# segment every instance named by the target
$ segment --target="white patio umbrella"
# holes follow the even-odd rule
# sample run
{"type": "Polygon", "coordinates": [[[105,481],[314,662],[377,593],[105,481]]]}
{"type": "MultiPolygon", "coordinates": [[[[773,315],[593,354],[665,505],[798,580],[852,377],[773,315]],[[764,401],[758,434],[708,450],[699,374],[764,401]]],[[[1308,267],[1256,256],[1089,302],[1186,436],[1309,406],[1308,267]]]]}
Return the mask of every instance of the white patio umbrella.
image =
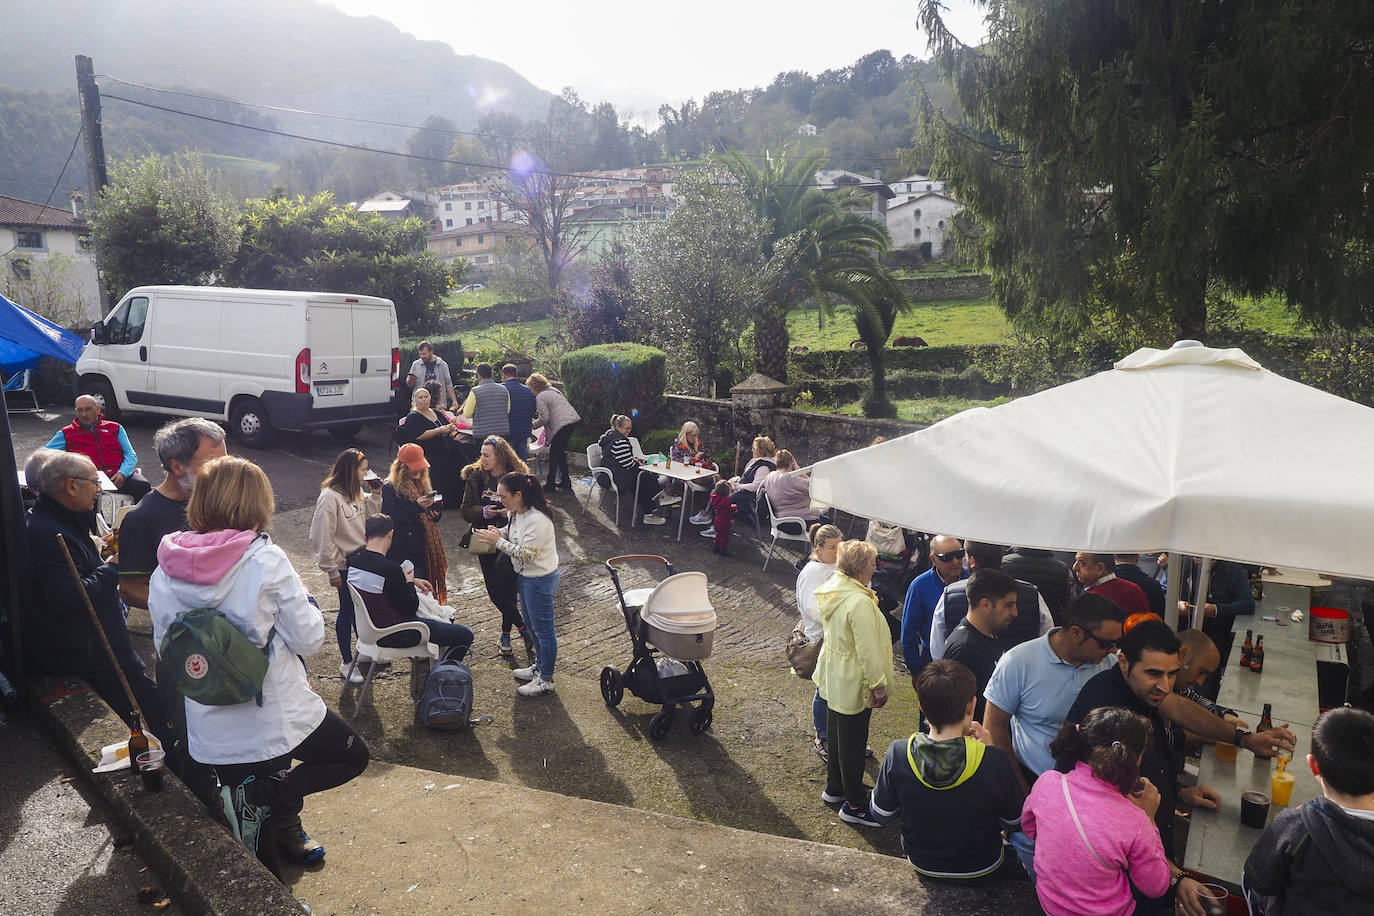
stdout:
{"type": "Polygon", "coordinates": [[[1374,410],[1269,372],[1239,349],[1214,349],[1186,340],[1167,350],[1139,349],[1107,371],[996,407],[971,409],[913,434],[822,461],[812,467],[812,501],[908,528],[1024,547],[1123,553],[1155,549],[1249,563],[1302,568],[1351,578],[1374,579],[1374,410]]]}

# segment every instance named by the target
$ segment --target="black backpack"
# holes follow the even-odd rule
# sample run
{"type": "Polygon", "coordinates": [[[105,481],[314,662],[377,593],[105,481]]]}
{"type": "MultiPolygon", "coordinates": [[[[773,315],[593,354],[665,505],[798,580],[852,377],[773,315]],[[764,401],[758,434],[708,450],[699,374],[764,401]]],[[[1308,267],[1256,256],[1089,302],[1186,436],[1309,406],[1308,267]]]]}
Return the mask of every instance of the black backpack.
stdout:
{"type": "Polygon", "coordinates": [[[469,726],[472,712],[474,695],[471,670],[460,661],[450,658],[451,650],[432,667],[417,707],[417,717],[420,725],[437,730],[460,730],[469,726]]]}

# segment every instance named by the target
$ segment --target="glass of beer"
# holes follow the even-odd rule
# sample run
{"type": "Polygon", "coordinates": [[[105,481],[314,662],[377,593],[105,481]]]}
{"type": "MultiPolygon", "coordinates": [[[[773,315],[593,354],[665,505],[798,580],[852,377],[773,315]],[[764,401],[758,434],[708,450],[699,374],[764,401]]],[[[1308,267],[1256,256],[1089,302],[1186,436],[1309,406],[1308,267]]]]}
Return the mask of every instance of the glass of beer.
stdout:
{"type": "Polygon", "coordinates": [[[1289,804],[1294,783],[1296,778],[1284,768],[1276,768],[1271,777],[1271,795],[1273,803],[1280,806],[1285,806],[1289,804]]]}
{"type": "Polygon", "coordinates": [[[1232,762],[1237,760],[1238,749],[1236,745],[1230,741],[1218,741],[1215,745],[1216,756],[1219,761],[1223,761],[1232,762]]]}

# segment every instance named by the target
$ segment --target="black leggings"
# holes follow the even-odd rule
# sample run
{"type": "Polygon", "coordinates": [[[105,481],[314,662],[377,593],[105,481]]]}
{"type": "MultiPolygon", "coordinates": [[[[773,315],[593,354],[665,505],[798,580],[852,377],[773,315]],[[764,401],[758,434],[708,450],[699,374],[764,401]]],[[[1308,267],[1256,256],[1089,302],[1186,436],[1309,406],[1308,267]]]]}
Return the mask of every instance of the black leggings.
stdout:
{"type": "Polygon", "coordinates": [[[561,427],[552,437],[549,441],[549,451],[548,455],[549,467],[546,485],[555,486],[560,475],[563,482],[571,487],[571,477],[569,471],[567,459],[567,445],[578,422],[574,422],[561,427]]]}
{"type": "Polygon", "coordinates": [[[491,553],[478,556],[488,596],[495,607],[502,613],[501,631],[508,634],[512,628],[523,629],[523,624],[518,607],[519,579],[509,561],[497,563],[502,554],[491,553]]]}
{"type": "Polygon", "coordinates": [[[662,489],[658,481],[658,475],[650,471],[642,470],[634,471],[627,469],[621,469],[614,474],[616,485],[622,495],[634,498],[638,480],[638,501],[642,512],[646,514],[653,512],[658,508],[658,497],[662,489]]]}
{"type": "Polygon", "coordinates": [[[864,781],[866,751],[872,708],[866,708],[858,714],[851,715],[838,713],[832,708],[827,709],[827,742],[828,758],[827,787],[831,790],[842,789],[845,799],[852,807],[865,811],[868,801],[868,794],[864,781]]]}

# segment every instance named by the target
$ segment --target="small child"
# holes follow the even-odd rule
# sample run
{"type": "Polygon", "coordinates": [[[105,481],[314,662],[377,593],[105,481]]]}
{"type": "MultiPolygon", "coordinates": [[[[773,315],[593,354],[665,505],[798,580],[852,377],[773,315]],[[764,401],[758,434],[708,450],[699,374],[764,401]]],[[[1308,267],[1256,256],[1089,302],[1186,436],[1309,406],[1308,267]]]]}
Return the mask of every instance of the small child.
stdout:
{"type": "Polygon", "coordinates": [[[734,517],[737,507],[730,499],[732,487],[729,481],[721,480],[715,486],[709,501],[709,505],[713,518],[714,537],[712,553],[722,556],[731,556],[728,546],[734,522],[734,517]]]}
{"type": "Polygon", "coordinates": [[[930,724],[930,735],[918,733],[890,745],[879,771],[868,809],[875,819],[885,824],[902,815],[901,847],[920,876],[965,886],[974,886],[1027,876],[1013,850],[1004,843],[1002,829],[1019,830],[1023,799],[1009,759],[972,720],[977,690],[975,677],[967,667],[947,658],[926,664],[915,678],[922,713],[930,724]],[[931,824],[943,825],[941,830],[931,830],[931,824]],[[972,729],[979,737],[965,737],[972,729]]]}
{"type": "Polygon", "coordinates": [[[1254,845],[1244,867],[1243,885],[1254,906],[1261,906],[1265,914],[1365,912],[1374,896],[1374,716],[1363,710],[1348,707],[1332,709],[1320,718],[1313,730],[1308,766],[1322,787],[1324,795],[1297,808],[1280,812],[1254,845]]]}

